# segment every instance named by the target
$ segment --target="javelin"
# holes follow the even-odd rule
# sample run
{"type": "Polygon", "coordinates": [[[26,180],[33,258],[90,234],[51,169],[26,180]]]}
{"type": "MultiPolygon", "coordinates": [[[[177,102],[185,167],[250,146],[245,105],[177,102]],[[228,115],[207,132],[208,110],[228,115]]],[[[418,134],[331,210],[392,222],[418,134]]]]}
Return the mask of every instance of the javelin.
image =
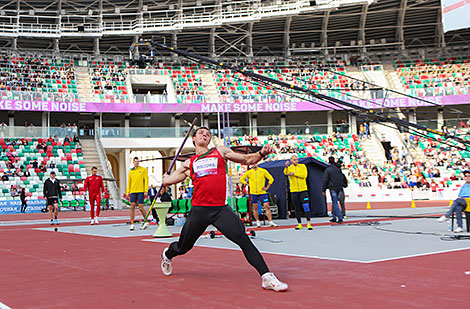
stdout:
{"type": "MultiPolygon", "coordinates": [[[[187,140],[190,135],[193,128],[194,127],[197,120],[197,116],[193,121],[182,143],[179,148],[170,165],[168,169],[167,174],[169,175],[174,166],[176,161],[182,150],[187,140]]],[[[163,188],[163,181],[162,184],[159,189],[154,199],[142,224],[142,226],[146,223],[150,213],[157,199],[160,195],[163,188]]]]}

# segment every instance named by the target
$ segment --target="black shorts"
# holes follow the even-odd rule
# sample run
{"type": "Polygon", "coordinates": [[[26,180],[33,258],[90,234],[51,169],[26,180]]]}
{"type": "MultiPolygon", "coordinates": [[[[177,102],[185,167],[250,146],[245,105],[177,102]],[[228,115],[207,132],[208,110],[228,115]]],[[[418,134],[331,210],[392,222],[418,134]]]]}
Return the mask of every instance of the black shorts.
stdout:
{"type": "Polygon", "coordinates": [[[294,205],[302,205],[306,203],[309,203],[309,198],[308,191],[302,191],[298,192],[293,192],[291,193],[292,201],[294,205]]]}
{"type": "Polygon", "coordinates": [[[57,203],[58,205],[58,198],[47,198],[47,204],[48,206],[52,206],[57,203]]]}

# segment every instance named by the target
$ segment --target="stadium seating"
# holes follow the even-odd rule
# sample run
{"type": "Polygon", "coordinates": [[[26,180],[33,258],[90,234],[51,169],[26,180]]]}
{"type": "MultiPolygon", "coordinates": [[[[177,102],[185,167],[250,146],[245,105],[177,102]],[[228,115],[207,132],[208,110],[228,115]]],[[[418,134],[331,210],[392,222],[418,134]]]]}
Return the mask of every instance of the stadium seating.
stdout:
{"type": "Polygon", "coordinates": [[[43,184],[53,169],[56,173],[56,178],[62,181],[62,186],[67,190],[63,192],[63,206],[70,207],[79,207],[83,206],[84,193],[84,185],[81,180],[85,179],[87,175],[83,159],[82,150],[76,143],[72,142],[61,143],[39,138],[14,138],[10,139],[4,138],[0,138],[1,155],[0,160],[0,175],[16,172],[19,175],[9,177],[8,181],[0,181],[0,200],[8,200],[19,199],[19,197],[12,197],[9,191],[12,185],[16,187],[20,186],[26,189],[26,195],[31,199],[44,199],[43,194],[43,184]],[[31,176],[23,176],[22,168],[29,172],[31,176]],[[71,188],[72,183],[77,183],[77,189],[72,191],[71,188]],[[38,168],[33,168],[33,161],[37,160],[38,168]],[[71,201],[78,200],[79,205],[74,205],[71,201]],[[46,149],[39,147],[44,144],[46,149]],[[52,164],[55,168],[50,168],[52,164]]]}
{"type": "MultiPolygon", "coordinates": [[[[204,67],[203,65],[199,65],[195,63],[175,63],[171,64],[169,63],[159,62],[148,66],[145,70],[153,74],[162,75],[167,75],[171,77],[178,103],[202,103],[204,100],[204,93],[202,80],[199,74],[204,67]]],[[[144,68],[139,70],[136,66],[130,66],[129,69],[133,69],[144,72],[144,68]]]]}
{"type": "MultiPolygon", "coordinates": [[[[291,62],[279,62],[273,63],[255,62],[246,67],[246,69],[270,78],[316,91],[325,91],[334,96],[338,96],[340,93],[339,88],[344,92],[349,92],[347,80],[340,74],[345,72],[344,62],[338,62],[340,61],[323,64],[317,62],[303,63],[301,65],[291,62]],[[325,70],[321,70],[317,69],[320,65],[325,70]],[[337,89],[331,91],[328,89],[337,89]]],[[[290,99],[290,96],[285,96],[270,88],[258,83],[252,83],[246,77],[239,73],[233,73],[228,70],[216,70],[214,73],[217,87],[221,95],[233,98],[235,102],[245,101],[250,97],[254,100],[276,102],[280,100],[285,101],[290,99]]],[[[293,100],[298,100],[298,98],[293,98],[293,100]]]]}
{"type": "Polygon", "coordinates": [[[101,62],[92,61],[89,67],[89,73],[92,81],[94,92],[94,98],[97,102],[108,103],[130,103],[126,82],[126,74],[125,70],[127,66],[120,62],[109,62],[99,61],[101,62]]]}
{"type": "Polygon", "coordinates": [[[451,95],[468,94],[470,83],[470,57],[453,57],[449,58],[439,58],[420,60],[399,61],[393,62],[400,79],[408,93],[415,96],[428,96],[451,95]]]}
{"type": "Polygon", "coordinates": [[[16,100],[41,100],[45,101],[62,99],[68,101],[78,101],[78,95],[74,70],[74,64],[70,60],[52,59],[45,57],[21,56],[10,56],[2,55],[0,58],[0,83],[1,99],[16,100]]]}

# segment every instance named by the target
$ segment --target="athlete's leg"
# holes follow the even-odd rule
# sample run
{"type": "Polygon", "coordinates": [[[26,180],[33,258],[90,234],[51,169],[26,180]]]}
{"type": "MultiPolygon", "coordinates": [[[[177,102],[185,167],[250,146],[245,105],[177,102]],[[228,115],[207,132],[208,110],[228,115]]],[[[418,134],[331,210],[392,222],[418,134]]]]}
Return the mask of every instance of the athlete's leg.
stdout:
{"type": "Polygon", "coordinates": [[[93,220],[95,216],[94,209],[94,199],[95,199],[94,195],[89,195],[90,211],[91,220],[92,218],[93,220]]]}
{"type": "Polygon", "coordinates": [[[101,194],[100,196],[99,194],[95,196],[96,208],[96,217],[99,217],[101,208],[101,194]]]}
{"type": "Polygon", "coordinates": [[[133,203],[131,202],[130,218],[130,224],[132,225],[134,224],[135,214],[135,208],[136,204],[135,202],[133,203]]]}
{"type": "Polygon", "coordinates": [[[204,232],[210,223],[209,217],[209,213],[211,212],[213,207],[205,207],[193,206],[188,214],[187,218],[184,224],[178,241],[172,243],[166,252],[166,257],[171,260],[173,257],[187,253],[194,245],[197,240],[204,232]]]}
{"type": "MultiPolygon", "coordinates": [[[[54,218],[57,220],[57,215],[59,211],[59,205],[56,201],[54,204],[54,218]]],[[[57,221],[55,222],[57,223],[57,221]]]]}
{"type": "Polygon", "coordinates": [[[51,204],[47,207],[49,208],[50,219],[52,222],[54,218],[53,213],[53,204],[51,204]]]}
{"type": "Polygon", "coordinates": [[[273,221],[272,220],[272,214],[269,206],[269,202],[264,202],[263,205],[265,209],[265,212],[269,222],[273,221]]]}
{"type": "Polygon", "coordinates": [[[296,218],[298,223],[301,224],[301,206],[302,202],[300,198],[300,193],[298,192],[293,192],[292,194],[291,192],[292,202],[294,206],[296,218]]]}
{"type": "Polygon", "coordinates": [[[256,221],[259,221],[258,203],[255,204],[254,202],[252,205],[253,213],[253,215],[256,221]]]}
{"type": "Polygon", "coordinates": [[[247,260],[258,272],[261,276],[269,271],[268,267],[259,251],[250,240],[245,231],[245,227],[239,217],[227,205],[217,210],[217,213],[213,213],[211,217],[214,217],[211,223],[230,240],[238,245],[242,250],[247,260]]]}
{"type": "Polygon", "coordinates": [[[144,220],[146,216],[145,208],[144,210],[144,205],[139,203],[138,206],[139,209],[143,217],[144,220]]]}

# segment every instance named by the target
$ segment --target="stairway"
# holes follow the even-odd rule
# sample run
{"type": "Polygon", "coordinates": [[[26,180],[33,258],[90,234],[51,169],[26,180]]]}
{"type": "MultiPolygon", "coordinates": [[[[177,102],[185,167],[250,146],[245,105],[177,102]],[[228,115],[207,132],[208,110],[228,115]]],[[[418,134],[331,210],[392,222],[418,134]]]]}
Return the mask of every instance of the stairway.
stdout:
{"type": "Polygon", "coordinates": [[[385,162],[385,158],[384,151],[382,145],[378,142],[376,138],[372,136],[370,139],[363,139],[360,143],[362,149],[365,153],[365,157],[371,162],[375,164],[382,164],[385,162]]]}
{"type": "Polygon", "coordinates": [[[94,95],[93,97],[94,92],[90,75],[89,74],[88,67],[84,66],[77,66],[76,65],[75,70],[77,85],[77,91],[81,102],[94,102],[94,95]]]}
{"type": "Polygon", "coordinates": [[[202,81],[202,83],[206,100],[207,103],[220,103],[221,101],[214,77],[211,71],[209,70],[201,70],[199,74],[198,74],[202,81]]]}
{"type": "Polygon", "coordinates": [[[98,169],[98,174],[104,177],[104,172],[99,158],[98,153],[96,146],[95,139],[81,139],[80,141],[82,145],[83,159],[84,161],[87,174],[91,174],[91,168],[95,165],[98,169]]]}
{"type": "Polygon", "coordinates": [[[392,89],[401,93],[405,93],[405,90],[392,64],[384,64],[383,66],[385,74],[389,83],[390,83],[391,90],[392,89]]]}

